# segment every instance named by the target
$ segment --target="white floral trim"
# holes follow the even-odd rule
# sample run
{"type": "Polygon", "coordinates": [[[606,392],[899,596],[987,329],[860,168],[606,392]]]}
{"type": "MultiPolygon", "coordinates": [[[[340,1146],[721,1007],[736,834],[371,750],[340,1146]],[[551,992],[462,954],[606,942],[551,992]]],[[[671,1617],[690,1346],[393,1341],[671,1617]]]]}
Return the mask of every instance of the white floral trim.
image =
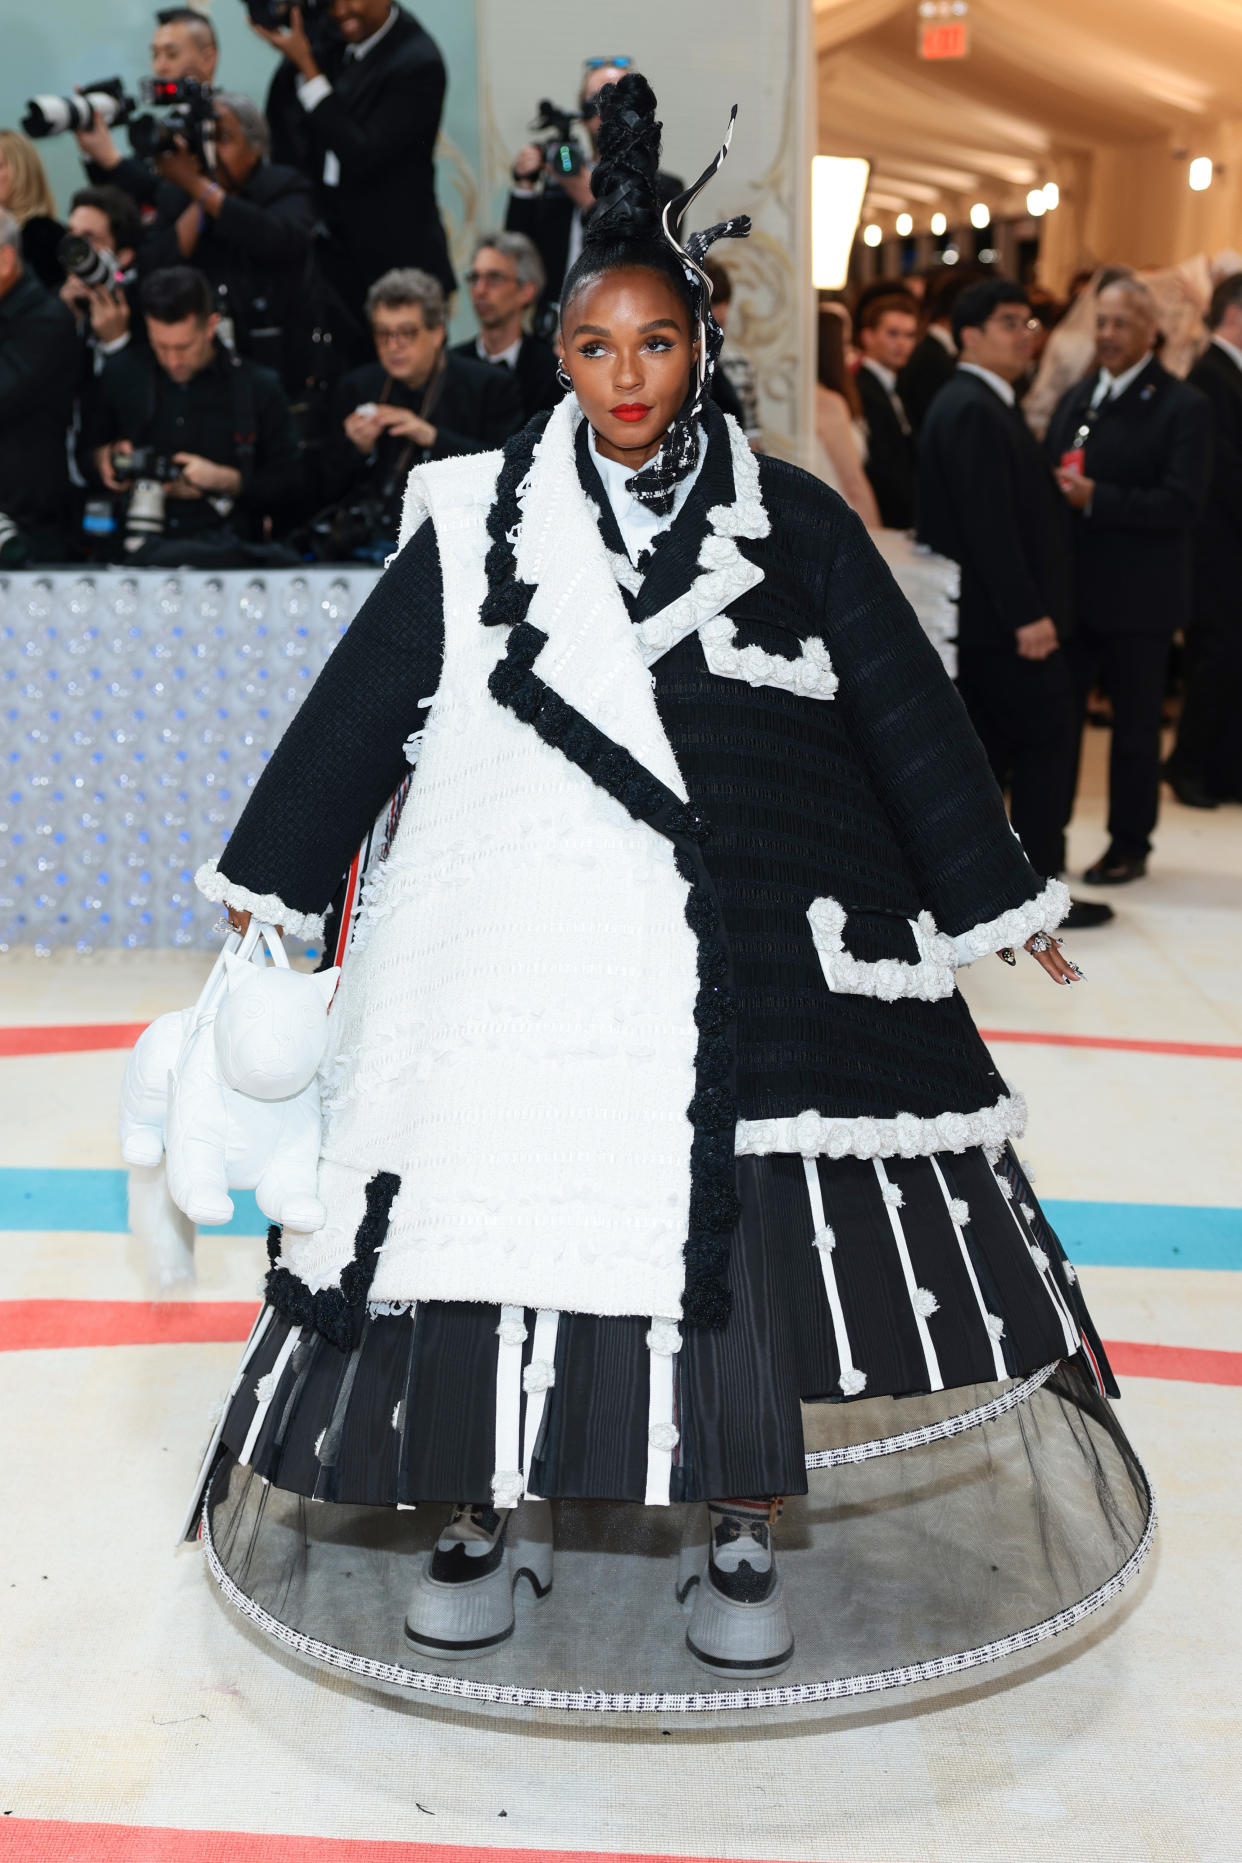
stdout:
{"type": "Polygon", "coordinates": [[[737,628],[728,616],[721,614],[702,624],[699,630],[705,660],[710,671],[718,676],[740,680],[754,686],[779,687],[800,696],[821,700],[832,700],[839,683],[823,640],[813,635],[802,641],[800,656],[793,658],[770,653],[755,644],[739,649],[735,644],[737,628]]]}
{"type": "Polygon", "coordinates": [[[916,1157],[945,1152],[958,1153],[1020,1135],[1026,1124],[1026,1105],[1020,1094],[1002,1095],[995,1104],[968,1114],[946,1112],[927,1119],[904,1112],[893,1118],[831,1118],[809,1109],[794,1116],[738,1121],[734,1148],[738,1157],[779,1153],[836,1158],[916,1157]]]}
{"type": "Polygon", "coordinates": [[[637,595],[643,586],[644,576],[642,571],[632,563],[629,556],[609,550],[606,553],[618,585],[632,595],[637,595]]]}
{"type": "Polygon", "coordinates": [[[232,907],[238,911],[249,912],[262,923],[280,927],[285,935],[322,940],[324,933],[324,915],[300,912],[288,906],[275,894],[257,894],[229,880],[219,872],[217,858],[212,858],[201,866],[195,874],[195,883],[199,891],[210,901],[232,907]]]}
{"type": "Polygon", "coordinates": [[[522,1471],[496,1470],[493,1475],[491,1484],[494,1504],[498,1511],[512,1510],[519,1506],[525,1494],[526,1483],[522,1471]]]}
{"type": "Polygon", "coordinates": [[[1068,887],[1060,880],[1050,879],[1039,894],[1024,903],[952,937],[959,965],[966,965],[1002,949],[1023,945],[1037,931],[1051,932],[1061,923],[1070,909],[1071,899],[1068,887]]]}
{"type": "Polygon", "coordinates": [[[894,958],[869,961],[857,958],[844,949],[844,932],[849,914],[838,901],[826,896],[813,901],[806,914],[828,986],[834,991],[890,1001],[910,997],[933,1002],[954,993],[957,958],[953,939],[939,932],[930,911],[922,911],[910,924],[919,954],[917,962],[894,958]]]}
{"type": "Polygon", "coordinates": [[[634,626],[633,634],[646,666],[650,666],[689,634],[721,613],[731,602],[763,580],[763,571],[743,557],[735,540],[740,537],[755,540],[768,536],[771,526],[762,500],[757,460],[735,420],[727,416],[735,494],[732,504],[710,507],[708,514],[709,533],[703,539],[698,560],[701,572],[684,593],[657,614],[634,626]]]}

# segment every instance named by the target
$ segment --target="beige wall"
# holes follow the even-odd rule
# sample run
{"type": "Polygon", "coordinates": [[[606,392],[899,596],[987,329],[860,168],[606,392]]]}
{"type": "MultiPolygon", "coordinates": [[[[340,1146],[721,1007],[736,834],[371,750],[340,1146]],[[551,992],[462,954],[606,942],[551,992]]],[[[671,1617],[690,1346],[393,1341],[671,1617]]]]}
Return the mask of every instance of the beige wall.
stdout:
{"type": "Polygon", "coordinates": [[[794,459],[805,458],[812,434],[809,215],[810,158],[814,148],[813,79],[809,6],[801,0],[595,0],[585,9],[579,0],[476,0],[482,209],[503,207],[512,155],[523,142],[541,96],[572,108],[586,56],[632,54],[656,91],[666,127],[664,165],[690,180],[705,166],[719,144],[733,102],[741,106],[730,158],[691,214],[692,229],[743,211],[751,214],[755,229],[747,242],[720,242],[713,254],[731,269],[735,287],[729,342],[752,359],[759,374],[765,434],[772,449],[794,459]]]}

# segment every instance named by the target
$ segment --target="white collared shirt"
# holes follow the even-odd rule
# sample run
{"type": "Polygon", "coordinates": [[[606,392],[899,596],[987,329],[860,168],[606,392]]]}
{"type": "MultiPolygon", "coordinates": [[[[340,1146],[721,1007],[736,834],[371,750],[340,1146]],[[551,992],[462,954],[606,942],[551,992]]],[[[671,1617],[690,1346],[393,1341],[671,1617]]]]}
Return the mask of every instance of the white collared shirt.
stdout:
{"type": "Polygon", "coordinates": [[[1107,400],[1118,399],[1149,364],[1155,352],[1150,349],[1140,360],[1115,378],[1106,368],[1101,368],[1099,378],[1090,403],[1091,408],[1098,408],[1107,400]]]}
{"type": "MultiPolygon", "coordinates": [[[[299,79],[296,86],[299,102],[307,112],[311,112],[332,92],[331,80],[323,72],[310,79],[299,79]]],[[[384,23],[365,40],[346,48],[346,59],[360,60],[370,53],[394,26],[398,17],[398,8],[394,5],[390,9],[384,23]]],[[[326,185],[339,185],[339,162],[333,151],[326,151],[323,180],[326,185]],[[334,170],[330,177],[329,168],[334,170]]]]}
{"type": "Polygon", "coordinates": [[[860,366],[869,370],[881,384],[890,398],[895,396],[897,387],[897,373],[872,358],[863,357],[860,366]]]}
{"type": "Polygon", "coordinates": [[[1238,368],[1242,372],[1242,350],[1218,334],[1214,334],[1211,339],[1212,343],[1223,351],[1238,368]]]}
{"type": "Polygon", "coordinates": [[[958,372],[968,372],[985,382],[1008,407],[1016,406],[1016,394],[1013,385],[993,371],[972,362],[958,362],[958,372]]]}
{"type": "Polygon", "coordinates": [[[655,537],[671,526],[684,505],[701,471],[706,448],[705,439],[700,435],[699,455],[694,468],[675,488],[672,511],[662,516],[632,497],[625,482],[635,474],[636,468],[604,457],[599,453],[596,433],[592,430],[590,439],[594,460],[631,562],[636,564],[642,551],[650,547],[655,537]]]}
{"type": "Polygon", "coordinates": [[[501,350],[491,353],[485,348],[482,336],[477,336],[475,344],[476,353],[481,360],[498,365],[506,365],[512,370],[516,370],[519,355],[523,339],[521,333],[512,344],[501,350]]]}

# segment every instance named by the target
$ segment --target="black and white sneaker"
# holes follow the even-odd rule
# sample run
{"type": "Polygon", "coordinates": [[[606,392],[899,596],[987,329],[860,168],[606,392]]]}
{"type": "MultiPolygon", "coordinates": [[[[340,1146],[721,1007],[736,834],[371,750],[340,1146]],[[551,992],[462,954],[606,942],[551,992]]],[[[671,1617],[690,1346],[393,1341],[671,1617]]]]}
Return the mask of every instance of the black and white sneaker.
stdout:
{"type": "Polygon", "coordinates": [[[514,1630],[513,1594],[518,1579],[526,1576],[537,1599],[546,1598],[552,1583],[552,1529],[549,1503],[528,1501],[518,1512],[518,1524],[508,1544],[509,1511],[483,1505],[459,1504],[417,1577],[405,1622],[405,1641],[428,1656],[459,1660],[478,1656],[504,1642],[514,1630]]]}
{"type": "Polygon", "coordinates": [[[696,1661],[716,1675],[739,1677],[775,1675],[788,1666],[794,1654],[794,1641],[772,1547],[771,1528],[765,1512],[723,1507],[709,1504],[711,1532],[706,1569],[697,1587],[685,1644],[696,1661]]]}

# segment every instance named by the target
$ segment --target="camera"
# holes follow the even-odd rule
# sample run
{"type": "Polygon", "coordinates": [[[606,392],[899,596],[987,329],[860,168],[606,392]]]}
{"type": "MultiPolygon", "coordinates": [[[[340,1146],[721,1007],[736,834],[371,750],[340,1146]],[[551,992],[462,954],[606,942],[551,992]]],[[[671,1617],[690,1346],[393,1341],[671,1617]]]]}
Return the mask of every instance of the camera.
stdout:
{"type": "Polygon", "coordinates": [[[307,25],[317,13],[327,11],[332,0],[245,0],[251,22],[262,29],[272,31],[282,29],[287,26],[294,6],[298,6],[307,25]]]}
{"type": "Polygon", "coordinates": [[[57,257],[66,275],[75,277],[89,288],[116,287],[120,284],[121,271],[114,254],[108,249],[96,250],[85,237],[68,233],[60,242],[57,249],[57,257]]]}
{"type": "Polygon", "coordinates": [[[152,481],[162,485],[180,476],[181,468],[168,456],[149,446],[134,448],[127,453],[113,454],[112,467],[114,477],[120,482],[152,481]]]}
{"type": "Polygon", "coordinates": [[[531,126],[536,135],[542,131],[554,132],[541,145],[547,165],[555,174],[570,177],[580,173],[584,164],[583,150],[573,134],[573,124],[580,119],[573,113],[561,110],[548,99],[540,100],[537,116],[531,126]]]}
{"type": "Polygon", "coordinates": [[[0,568],[19,568],[26,562],[28,554],[28,546],[15,520],[4,511],[0,511],[0,568]]]}
{"type": "Polygon", "coordinates": [[[181,142],[209,171],[214,165],[215,118],[212,86],[191,77],[183,77],[175,80],[145,79],[142,86],[143,101],[165,113],[160,116],[149,114],[133,117],[128,124],[130,141],[135,155],[149,162],[174,151],[181,142]]]}
{"type": "Polygon", "coordinates": [[[71,131],[86,131],[91,128],[96,114],[105,125],[113,127],[128,121],[137,107],[135,99],[126,93],[122,78],[114,77],[83,86],[81,93],[70,96],[41,95],[28,99],[22,127],[26,135],[36,140],[71,131]]]}
{"type": "Polygon", "coordinates": [[[134,556],[163,534],[165,518],[165,488],[158,478],[142,476],[136,477],[130,490],[122,548],[127,555],[134,556]]]}

